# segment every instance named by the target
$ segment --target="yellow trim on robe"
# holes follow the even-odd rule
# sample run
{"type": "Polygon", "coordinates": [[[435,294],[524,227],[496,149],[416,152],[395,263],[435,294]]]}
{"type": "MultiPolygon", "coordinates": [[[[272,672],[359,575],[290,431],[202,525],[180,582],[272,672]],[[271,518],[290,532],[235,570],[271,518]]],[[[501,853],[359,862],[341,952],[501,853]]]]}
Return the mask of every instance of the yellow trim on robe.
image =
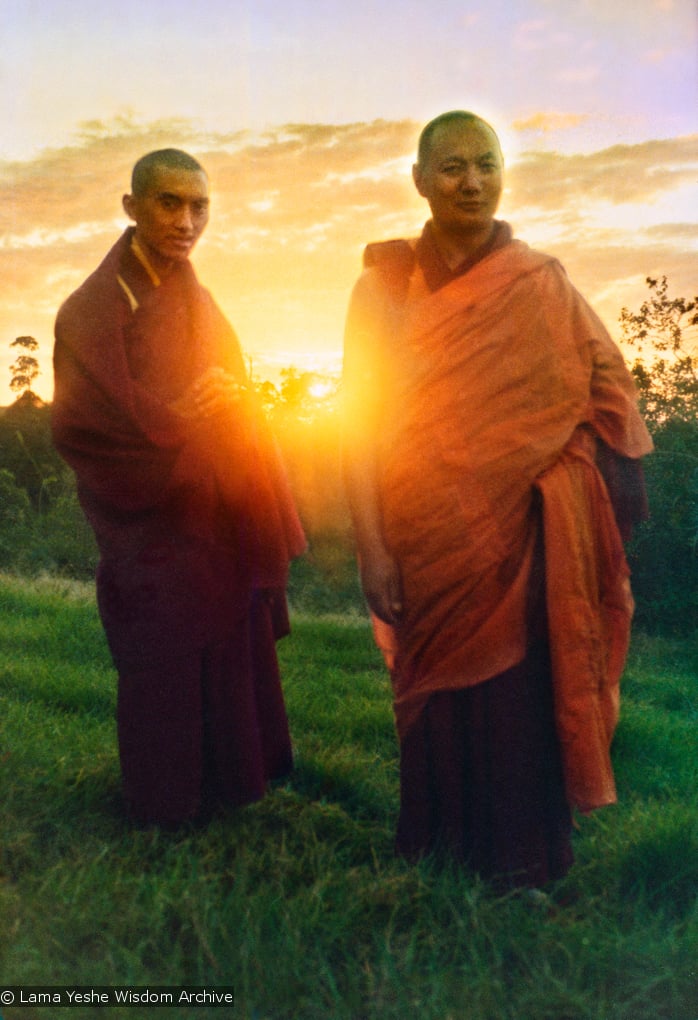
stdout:
{"type": "Polygon", "coordinates": [[[135,296],[122,277],[118,274],[117,281],[124,292],[129,302],[132,312],[135,312],[139,306],[138,301],[135,296]]]}
{"type": "Polygon", "coordinates": [[[161,285],[161,280],[149,261],[141,246],[134,235],[131,242],[131,249],[138,260],[145,269],[153,284],[157,287],[161,285]]]}

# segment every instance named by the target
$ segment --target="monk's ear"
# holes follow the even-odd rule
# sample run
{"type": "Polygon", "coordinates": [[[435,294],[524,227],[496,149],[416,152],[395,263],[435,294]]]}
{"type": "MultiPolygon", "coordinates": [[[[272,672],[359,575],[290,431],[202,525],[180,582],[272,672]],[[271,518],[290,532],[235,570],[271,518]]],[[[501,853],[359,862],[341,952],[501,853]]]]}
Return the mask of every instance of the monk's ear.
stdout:
{"type": "Polygon", "coordinates": [[[422,170],[419,164],[415,163],[412,168],[412,175],[415,186],[418,192],[422,197],[426,197],[424,189],[424,179],[422,170]]]}
{"type": "Polygon", "coordinates": [[[135,205],[136,201],[134,196],[130,194],[125,194],[122,198],[122,206],[128,217],[133,220],[136,220],[135,209],[135,205]]]}

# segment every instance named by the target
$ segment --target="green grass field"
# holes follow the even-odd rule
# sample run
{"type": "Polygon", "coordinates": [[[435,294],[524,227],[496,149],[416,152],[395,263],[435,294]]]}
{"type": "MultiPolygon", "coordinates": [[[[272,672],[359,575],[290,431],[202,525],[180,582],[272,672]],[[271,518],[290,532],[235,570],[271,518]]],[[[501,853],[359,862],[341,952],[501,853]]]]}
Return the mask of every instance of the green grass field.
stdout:
{"type": "Polygon", "coordinates": [[[556,891],[559,910],[540,909],[519,895],[498,896],[471,874],[428,862],[411,868],[391,855],[397,798],[397,760],[388,681],[360,613],[324,617],[294,614],[294,634],[279,645],[297,761],[295,773],[255,806],[215,817],[205,829],[133,831],[122,817],[114,720],[115,678],[96,613],[91,585],[0,578],[0,808],[2,815],[0,890],[0,979],[8,984],[159,985],[235,986],[235,1009],[0,1008],[4,1020],[51,1018],[227,1017],[268,1020],[698,1020],[698,638],[680,643],[636,635],[625,679],[622,716],[614,749],[620,804],[581,820],[575,839],[577,865],[556,891]]]}

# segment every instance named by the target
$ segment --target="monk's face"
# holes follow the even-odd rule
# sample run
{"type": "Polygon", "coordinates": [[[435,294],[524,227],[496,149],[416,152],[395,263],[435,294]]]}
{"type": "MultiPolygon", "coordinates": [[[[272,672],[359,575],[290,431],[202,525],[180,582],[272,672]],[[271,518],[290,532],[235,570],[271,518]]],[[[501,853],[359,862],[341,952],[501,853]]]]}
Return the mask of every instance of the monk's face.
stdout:
{"type": "Polygon", "coordinates": [[[425,162],[413,168],[414,181],[419,192],[429,203],[435,225],[446,233],[465,235],[481,231],[491,225],[500,199],[503,182],[503,162],[497,138],[486,124],[476,121],[457,121],[436,127],[425,162]]]}
{"type": "Polygon", "coordinates": [[[161,166],[154,168],[147,190],[143,195],[124,195],[124,209],[136,224],[135,236],[149,259],[160,270],[166,269],[174,263],[186,260],[206,226],[209,218],[209,192],[207,176],[202,172],[161,166]]]}

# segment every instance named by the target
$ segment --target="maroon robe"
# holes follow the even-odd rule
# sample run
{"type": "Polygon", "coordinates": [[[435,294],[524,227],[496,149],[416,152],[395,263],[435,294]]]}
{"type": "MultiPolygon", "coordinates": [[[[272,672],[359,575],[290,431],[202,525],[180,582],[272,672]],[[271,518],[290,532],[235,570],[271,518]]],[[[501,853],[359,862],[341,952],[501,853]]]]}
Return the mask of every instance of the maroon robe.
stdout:
{"type": "Polygon", "coordinates": [[[130,228],[98,268],[59,310],[56,325],[53,431],[56,447],[76,473],[79,498],[99,544],[97,591],[100,614],[119,677],[118,732],[125,796],[135,816],[142,821],[174,822],[194,816],[211,793],[238,805],[261,797],[267,780],[291,768],[291,748],[273,641],[289,630],[284,593],[289,560],[303,549],[304,538],[273,440],[251,396],[211,419],[192,423],[175,414],[169,407],[201,373],[216,365],[246,382],[243,360],[233,331],[187,262],[178,265],[158,284],[134,253],[130,228]]]}

